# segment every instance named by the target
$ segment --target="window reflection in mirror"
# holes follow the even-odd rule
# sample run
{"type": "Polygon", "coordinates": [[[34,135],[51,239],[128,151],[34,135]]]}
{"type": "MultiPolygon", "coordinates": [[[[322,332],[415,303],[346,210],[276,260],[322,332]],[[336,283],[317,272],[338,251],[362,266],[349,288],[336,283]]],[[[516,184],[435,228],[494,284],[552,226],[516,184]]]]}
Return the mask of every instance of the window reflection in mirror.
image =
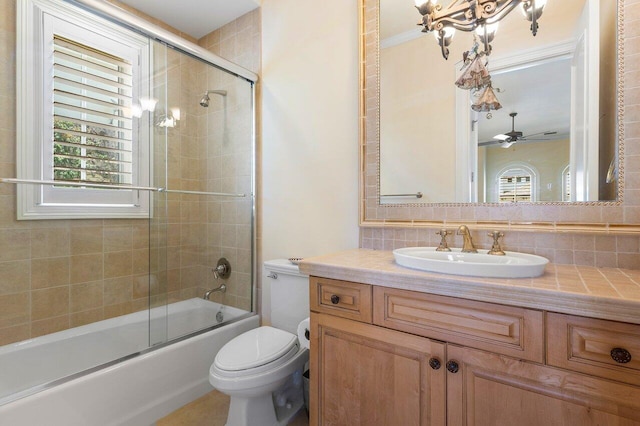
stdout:
{"type": "Polygon", "coordinates": [[[449,61],[444,61],[433,35],[421,33],[416,23],[421,19],[412,2],[404,0],[380,0],[380,166],[379,187],[381,204],[476,202],[496,203],[500,200],[500,172],[516,164],[524,164],[539,172],[531,191],[536,195],[526,202],[548,202],[614,200],[618,196],[614,170],[617,163],[617,47],[616,0],[549,0],[539,24],[538,36],[532,37],[529,24],[517,9],[503,20],[493,42],[488,67],[502,108],[489,114],[471,112],[469,92],[454,87],[454,81],[460,72],[462,55],[473,43],[472,34],[458,31],[451,43],[449,61]],[[496,137],[512,131],[521,131],[523,136],[507,147],[496,137]],[[422,199],[396,194],[414,194],[423,193],[422,199]]]}

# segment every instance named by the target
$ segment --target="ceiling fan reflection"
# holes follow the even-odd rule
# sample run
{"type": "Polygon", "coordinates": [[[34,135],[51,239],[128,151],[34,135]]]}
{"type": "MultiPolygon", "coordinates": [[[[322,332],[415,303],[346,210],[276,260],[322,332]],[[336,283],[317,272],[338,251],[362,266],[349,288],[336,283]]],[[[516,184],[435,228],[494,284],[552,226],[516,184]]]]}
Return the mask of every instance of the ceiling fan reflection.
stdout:
{"type": "Polygon", "coordinates": [[[540,132],[524,136],[522,131],[515,131],[515,118],[518,114],[517,112],[513,112],[508,115],[512,118],[512,127],[511,131],[501,134],[495,135],[491,141],[482,142],[478,143],[478,146],[500,145],[501,148],[509,148],[515,143],[521,141],[528,141],[526,142],[553,140],[543,137],[541,138],[531,139],[531,137],[540,135],[543,136],[549,136],[556,135],[557,131],[550,131],[540,132]]]}

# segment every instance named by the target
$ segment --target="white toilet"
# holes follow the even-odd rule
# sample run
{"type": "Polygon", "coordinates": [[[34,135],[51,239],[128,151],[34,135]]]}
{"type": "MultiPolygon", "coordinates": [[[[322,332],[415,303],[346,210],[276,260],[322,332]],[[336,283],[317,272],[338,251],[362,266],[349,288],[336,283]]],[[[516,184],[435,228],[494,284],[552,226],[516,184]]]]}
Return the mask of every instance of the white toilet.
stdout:
{"type": "Polygon", "coordinates": [[[265,426],[286,425],[302,406],[304,402],[302,380],[305,364],[309,358],[308,350],[299,343],[297,335],[297,326],[301,321],[309,316],[309,295],[308,277],[300,273],[297,266],[284,259],[264,262],[264,266],[271,286],[271,320],[273,327],[265,326],[248,331],[228,342],[218,353],[210,369],[209,380],[212,386],[221,392],[232,397],[226,426],[265,426]]]}

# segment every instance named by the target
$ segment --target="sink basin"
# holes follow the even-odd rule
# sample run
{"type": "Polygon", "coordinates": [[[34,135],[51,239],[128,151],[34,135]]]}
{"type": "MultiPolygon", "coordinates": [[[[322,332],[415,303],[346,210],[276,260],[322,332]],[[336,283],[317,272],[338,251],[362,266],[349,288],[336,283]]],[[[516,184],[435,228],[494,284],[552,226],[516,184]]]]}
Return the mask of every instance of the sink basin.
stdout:
{"type": "Polygon", "coordinates": [[[393,254],[398,265],[414,269],[455,275],[498,278],[519,278],[536,277],[542,275],[549,260],[540,256],[515,252],[506,252],[505,256],[488,255],[486,250],[478,250],[478,253],[462,253],[460,248],[454,249],[450,252],[438,252],[435,247],[411,247],[393,250],[393,254]]]}

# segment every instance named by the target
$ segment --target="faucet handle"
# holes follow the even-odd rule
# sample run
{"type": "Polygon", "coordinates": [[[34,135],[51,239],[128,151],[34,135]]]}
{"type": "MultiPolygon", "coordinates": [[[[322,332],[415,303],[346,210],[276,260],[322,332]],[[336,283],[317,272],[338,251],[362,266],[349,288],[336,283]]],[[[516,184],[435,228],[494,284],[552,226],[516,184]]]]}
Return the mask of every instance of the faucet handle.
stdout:
{"type": "Polygon", "coordinates": [[[452,250],[448,247],[447,239],[446,241],[447,235],[453,234],[453,232],[446,229],[447,228],[443,228],[439,230],[441,231],[436,232],[436,234],[441,236],[441,241],[439,245],[436,249],[436,251],[440,251],[449,252],[452,250]]]}
{"type": "Polygon", "coordinates": [[[492,255],[504,256],[506,254],[505,253],[502,249],[499,242],[499,239],[504,236],[504,233],[503,233],[499,231],[494,231],[487,234],[487,235],[493,238],[493,243],[491,248],[488,252],[487,254],[492,255]]]}
{"type": "Polygon", "coordinates": [[[216,280],[220,278],[227,279],[231,272],[231,266],[226,258],[219,258],[216,268],[212,269],[213,275],[216,280]]]}

